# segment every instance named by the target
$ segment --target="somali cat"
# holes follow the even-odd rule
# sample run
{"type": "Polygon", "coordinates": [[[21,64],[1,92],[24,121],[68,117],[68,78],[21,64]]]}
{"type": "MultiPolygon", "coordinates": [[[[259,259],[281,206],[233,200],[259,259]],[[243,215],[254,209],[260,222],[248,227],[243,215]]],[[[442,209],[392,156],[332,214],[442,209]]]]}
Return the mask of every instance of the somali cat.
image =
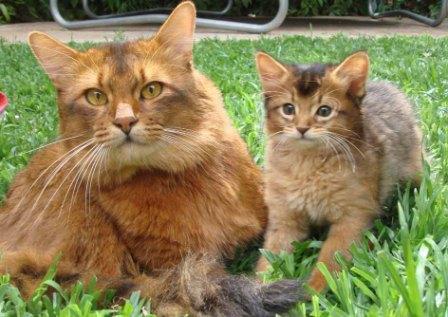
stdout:
{"type": "MultiPolygon", "coordinates": [[[[339,268],[333,257],[337,251],[350,258],[349,248],[352,243],[360,239],[364,230],[369,228],[380,213],[381,207],[399,182],[409,182],[419,185],[422,169],[422,153],[421,134],[412,107],[402,92],[389,83],[368,81],[369,58],[365,52],[359,52],[350,56],[338,65],[288,65],[280,63],[265,53],[257,54],[256,61],[265,96],[267,141],[265,189],[265,198],[270,213],[264,248],[274,252],[283,250],[292,251],[291,241],[307,239],[311,226],[329,225],[329,231],[318,258],[318,262],[323,262],[332,272],[339,268]]],[[[322,291],[326,286],[326,282],[319,270],[315,268],[312,272],[308,284],[313,290],[322,291]]],[[[260,259],[257,271],[264,271],[269,263],[264,259],[260,259]]]]}
{"type": "Polygon", "coordinates": [[[0,210],[0,248],[4,251],[0,272],[8,273],[25,297],[29,297],[56,254],[63,253],[56,280],[67,288],[78,279],[88,281],[95,274],[100,289],[115,288],[119,297],[136,290],[152,301],[152,306],[159,315],[268,316],[288,310],[298,299],[298,286],[296,281],[281,281],[265,286],[251,279],[227,274],[221,263],[223,257],[231,257],[236,247],[262,234],[267,221],[267,212],[262,195],[262,175],[252,161],[245,145],[225,112],[221,94],[211,81],[192,67],[192,56],[195,10],[192,2],[182,2],[153,38],[123,43],[114,43],[79,52],[42,33],[34,32],[29,35],[30,48],[57,88],[60,125],[60,139],[37,153],[24,170],[17,175],[0,210]]]}

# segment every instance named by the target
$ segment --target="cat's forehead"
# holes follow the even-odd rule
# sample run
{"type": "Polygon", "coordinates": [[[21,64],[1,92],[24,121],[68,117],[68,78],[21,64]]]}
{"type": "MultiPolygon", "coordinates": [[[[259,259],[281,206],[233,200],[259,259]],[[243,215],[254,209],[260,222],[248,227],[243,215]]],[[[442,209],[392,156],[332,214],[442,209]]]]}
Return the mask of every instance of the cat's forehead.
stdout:
{"type": "Polygon", "coordinates": [[[290,71],[293,77],[293,85],[297,92],[301,97],[305,97],[313,96],[317,90],[321,88],[323,83],[323,80],[327,73],[334,66],[326,64],[294,64],[289,66],[290,71]]]}
{"type": "Polygon", "coordinates": [[[136,66],[140,66],[147,60],[147,56],[151,55],[153,45],[149,45],[152,43],[141,43],[136,41],[134,42],[118,42],[110,43],[97,47],[91,49],[85,52],[85,59],[89,62],[94,63],[98,66],[106,67],[114,71],[112,72],[118,74],[132,73],[135,69],[136,66]]]}

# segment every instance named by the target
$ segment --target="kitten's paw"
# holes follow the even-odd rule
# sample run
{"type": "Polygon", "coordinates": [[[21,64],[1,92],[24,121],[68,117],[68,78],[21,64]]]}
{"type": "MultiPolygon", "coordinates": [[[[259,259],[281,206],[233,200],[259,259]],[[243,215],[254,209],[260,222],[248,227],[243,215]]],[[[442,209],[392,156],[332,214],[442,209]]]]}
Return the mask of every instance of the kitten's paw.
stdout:
{"type": "Polygon", "coordinates": [[[325,290],[327,286],[327,283],[325,278],[321,272],[319,270],[315,269],[312,273],[307,283],[309,287],[315,291],[315,292],[319,293],[325,290]]]}
{"type": "Polygon", "coordinates": [[[264,257],[262,257],[258,260],[256,268],[256,272],[264,272],[269,268],[270,264],[264,257]]]}

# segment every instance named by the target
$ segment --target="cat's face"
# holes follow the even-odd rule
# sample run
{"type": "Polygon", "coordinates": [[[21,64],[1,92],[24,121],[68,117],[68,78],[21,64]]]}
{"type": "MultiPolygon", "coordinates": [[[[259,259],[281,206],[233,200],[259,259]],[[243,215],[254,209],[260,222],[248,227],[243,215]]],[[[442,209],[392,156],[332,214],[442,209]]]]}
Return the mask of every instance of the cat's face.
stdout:
{"type": "Polygon", "coordinates": [[[39,61],[49,75],[58,91],[61,132],[63,138],[83,134],[95,145],[109,151],[111,157],[127,165],[150,165],[158,161],[169,160],[170,156],[193,155],[196,147],[200,147],[202,142],[200,129],[208,109],[204,108],[203,93],[198,89],[192,62],[192,48],[195,19],[195,10],[193,5],[188,2],[178,6],[154,38],[130,42],[109,44],[82,52],[76,51],[42,33],[31,33],[30,38],[30,45],[39,61]]]}
{"type": "Polygon", "coordinates": [[[368,58],[365,53],[361,52],[351,56],[338,66],[317,64],[308,66],[296,65],[283,65],[264,53],[257,54],[257,66],[264,91],[266,110],[266,127],[269,137],[278,141],[278,143],[292,145],[298,148],[330,147],[341,141],[356,137],[360,124],[360,112],[359,103],[364,93],[368,69],[368,58]]]}

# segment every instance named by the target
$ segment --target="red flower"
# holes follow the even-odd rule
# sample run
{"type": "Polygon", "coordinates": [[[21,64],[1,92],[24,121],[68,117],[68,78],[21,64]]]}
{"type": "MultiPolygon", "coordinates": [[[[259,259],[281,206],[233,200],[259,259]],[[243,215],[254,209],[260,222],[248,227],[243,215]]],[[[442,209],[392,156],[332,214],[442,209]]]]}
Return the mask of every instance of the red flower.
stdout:
{"type": "Polygon", "coordinates": [[[8,99],[6,95],[4,93],[0,92],[0,114],[2,114],[8,105],[8,99]]]}

